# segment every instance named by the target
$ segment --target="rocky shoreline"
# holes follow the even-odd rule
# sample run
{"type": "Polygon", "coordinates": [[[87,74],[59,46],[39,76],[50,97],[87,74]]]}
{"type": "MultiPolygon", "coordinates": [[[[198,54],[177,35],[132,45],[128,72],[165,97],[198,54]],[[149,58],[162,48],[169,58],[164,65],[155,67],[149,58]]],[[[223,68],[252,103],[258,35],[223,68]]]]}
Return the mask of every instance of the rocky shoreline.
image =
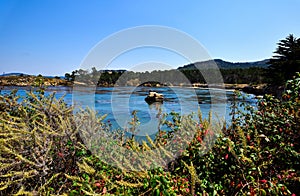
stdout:
{"type": "MultiPolygon", "coordinates": [[[[75,84],[84,86],[89,84],[69,81],[65,79],[57,77],[53,77],[31,76],[0,76],[0,87],[4,87],[13,86],[22,87],[37,86],[42,85],[47,87],[52,86],[65,86],[70,87],[75,84]]],[[[249,84],[225,84],[221,86],[219,85],[210,85],[204,84],[196,83],[191,85],[181,84],[180,83],[179,87],[209,88],[222,88],[242,91],[246,93],[257,95],[272,94],[277,96],[281,94],[283,87],[271,87],[266,84],[251,85],[249,84]]],[[[155,87],[165,86],[166,85],[154,83],[156,84],[146,83],[142,86],[155,87]]],[[[115,86],[114,85],[106,84],[101,86],[105,87],[115,86]]],[[[166,86],[172,86],[171,84],[166,86]]]]}
{"type": "Polygon", "coordinates": [[[0,76],[0,86],[18,86],[22,87],[31,86],[37,86],[41,85],[48,86],[71,86],[72,84],[72,82],[66,80],[58,77],[49,78],[51,77],[33,76],[29,76],[25,75],[27,76],[0,76]]]}

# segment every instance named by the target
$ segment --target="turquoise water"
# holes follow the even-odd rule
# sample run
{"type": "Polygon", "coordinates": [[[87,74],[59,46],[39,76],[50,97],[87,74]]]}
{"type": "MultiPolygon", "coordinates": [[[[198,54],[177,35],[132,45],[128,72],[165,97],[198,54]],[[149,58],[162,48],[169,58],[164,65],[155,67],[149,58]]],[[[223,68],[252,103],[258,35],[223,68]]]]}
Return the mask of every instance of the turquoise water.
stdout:
{"type": "MultiPolygon", "coordinates": [[[[127,128],[132,117],[131,113],[136,109],[140,124],[140,135],[149,134],[147,135],[155,134],[150,131],[157,131],[158,122],[158,118],[160,111],[163,113],[177,112],[181,115],[195,113],[200,109],[204,117],[208,117],[209,112],[212,110],[213,114],[219,116],[214,118],[222,119],[225,118],[227,122],[230,122],[230,105],[233,98],[233,91],[229,90],[219,89],[191,88],[171,87],[152,88],[148,87],[99,87],[96,89],[81,90],[70,87],[48,87],[45,94],[49,94],[55,92],[55,96],[59,98],[65,95],[64,99],[67,104],[72,105],[76,108],[88,106],[96,111],[101,115],[108,114],[104,121],[111,124],[113,128],[127,128]],[[153,90],[164,95],[165,98],[163,103],[154,103],[149,105],[144,100],[150,90],[153,90]]],[[[253,95],[249,95],[244,101],[254,105],[256,101],[253,95]]],[[[18,94],[25,97],[27,88],[18,87],[18,94]]],[[[1,90],[1,94],[5,94],[10,93],[12,87],[7,87],[1,90]]]]}

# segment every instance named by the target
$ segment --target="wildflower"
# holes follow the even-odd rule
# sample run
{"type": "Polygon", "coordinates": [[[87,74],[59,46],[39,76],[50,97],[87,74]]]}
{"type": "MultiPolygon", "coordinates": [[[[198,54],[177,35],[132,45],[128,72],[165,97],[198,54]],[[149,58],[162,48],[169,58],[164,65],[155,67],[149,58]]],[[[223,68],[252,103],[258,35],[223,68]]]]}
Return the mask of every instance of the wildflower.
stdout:
{"type": "Polygon", "coordinates": [[[104,187],[102,193],[105,194],[107,193],[107,189],[108,188],[104,187]]]}
{"type": "Polygon", "coordinates": [[[264,179],[262,180],[260,180],[260,182],[265,183],[268,181],[264,179]]]}
{"type": "Polygon", "coordinates": [[[207,129],[206,128],[204,135],[208,135],[207,134],[209,130],[207,129]]]}
{"type": "Polygon", "coordinates": [[[202,140],[200,136],[197,137],[198,142],[202,143],[202,140]]]}
{"type": "Polygon", "coordinates": [[[227,160],[229,155],[227,153],[224,158],[227,160]]]}
{"type": "Polygon", "coordinates": [[[101,187],[101,184],[98,182],[97,183],[96,181],[95,186],[99,188],[101,187]]]}
{"type": "Polygon", "coordinates": [[[247,138],[248,142],[249,142],[251,138],[250,135],[247,135],[247,138]]]}
{"type": "Polygon", "coordinates": [[[230,186],[234,187],[235,183],[236,182],[232,181],[230,182],[230,186]]]}
{"type": "Polygon", "coordinates": [[[58,156],[62,158],[64,157],[63,153],[59,152],[58,151],[58,156]]]}

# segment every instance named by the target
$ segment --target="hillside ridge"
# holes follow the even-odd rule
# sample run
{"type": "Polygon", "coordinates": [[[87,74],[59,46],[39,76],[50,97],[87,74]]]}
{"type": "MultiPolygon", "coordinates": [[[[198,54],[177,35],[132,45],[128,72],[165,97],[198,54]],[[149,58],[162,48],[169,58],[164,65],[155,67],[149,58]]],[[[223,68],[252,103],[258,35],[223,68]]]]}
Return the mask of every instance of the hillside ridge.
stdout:
{"type": "Polygon", "coordinates": [[[208,67],[215,63],[220,69],[235,69],[239,68],[244,69],[252,67],[255,67],[266,68],[270,65],[266,63],[270,62],[269,61],[269,59],[265,59],[260,61],[248,62],[233,62],[225,61],[221,59],[213,59],[215,60],[202,61],[189,64],[177,68],[178,70],[191,69],[196,69],[196,65],[198,67],[208,67]]]}

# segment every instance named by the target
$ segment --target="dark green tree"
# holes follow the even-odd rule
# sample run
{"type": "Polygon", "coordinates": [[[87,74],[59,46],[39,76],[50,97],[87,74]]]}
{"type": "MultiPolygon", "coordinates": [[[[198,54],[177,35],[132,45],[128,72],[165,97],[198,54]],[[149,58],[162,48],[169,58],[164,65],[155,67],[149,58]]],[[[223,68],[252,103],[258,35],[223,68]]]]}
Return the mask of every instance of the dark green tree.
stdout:
{"type": "Polygon", "coordinates": [[[70,81],[72,81],[72,78],[70,73],[65,73],[65,80],[70,81]]]}
{"type": "Polygon", "coordinates": [[[291,77],[295,75],[295,72],[299,72],[300,70],[300,39],[295,37],[292,33],[284,39],[280,41],[273,57],[269,62],[270,66],[269,67],[269,71],[268,75],[271,79],[271,83],[276,85],[280,85],[284,84],[287,80],[293,78],[291,77]]]}

